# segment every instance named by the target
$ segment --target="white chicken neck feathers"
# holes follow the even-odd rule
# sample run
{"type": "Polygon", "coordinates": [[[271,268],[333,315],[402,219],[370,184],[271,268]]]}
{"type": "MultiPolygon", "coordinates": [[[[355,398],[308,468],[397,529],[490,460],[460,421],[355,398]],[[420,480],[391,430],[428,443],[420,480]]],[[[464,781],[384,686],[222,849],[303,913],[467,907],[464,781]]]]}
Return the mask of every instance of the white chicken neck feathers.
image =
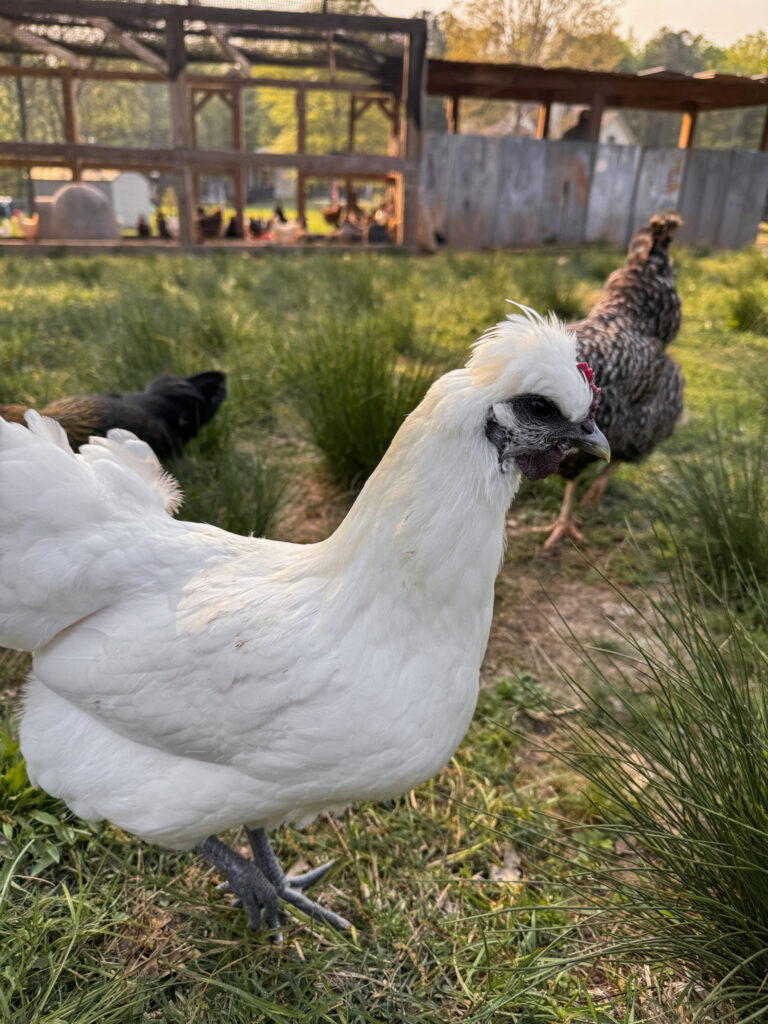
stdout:
{"type": "Polygon", "coordinates": [[[28,686],[19,736],[32,778],[86,818],[106,818],[146,839],[187,849],[212,833],[243,823],[254,827],[310,818],[324,808],[397,794],[436,773],[456,749],[471,719],[492,613],[494,579],[502,557],[505,512],[519,484],[519,472],[502,473],[482,427],[491,407],[526,392],[544,394],[572,419],[586,415],[592,394],[576,366],[574,340],[557,322],[516,315],[494,328],[477,345],[466,367],[441,377],[406,421],[339,529],[321,544],[297,545],[243,537],[170,518],[179,493],[145,444],[120,431],[73,454],[58,428],[33,415],[27,428],[0,420],[0,644],[35,651],[34,674],[28,686]]]}

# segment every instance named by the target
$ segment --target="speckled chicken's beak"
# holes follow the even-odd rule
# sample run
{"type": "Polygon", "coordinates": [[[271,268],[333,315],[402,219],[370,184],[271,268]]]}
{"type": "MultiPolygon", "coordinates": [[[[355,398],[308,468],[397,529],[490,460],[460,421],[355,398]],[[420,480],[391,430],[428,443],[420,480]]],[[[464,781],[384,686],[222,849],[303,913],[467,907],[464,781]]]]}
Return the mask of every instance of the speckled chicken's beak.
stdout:
{"type": "Polygon", "coordinates": [[[609,463],[611,459],[611,452],[608,440],[592,420],[591,425],[586,421],[580,425],[579,431],[571,440],[572,445],[596,457],[604,459],[609,463]]]}

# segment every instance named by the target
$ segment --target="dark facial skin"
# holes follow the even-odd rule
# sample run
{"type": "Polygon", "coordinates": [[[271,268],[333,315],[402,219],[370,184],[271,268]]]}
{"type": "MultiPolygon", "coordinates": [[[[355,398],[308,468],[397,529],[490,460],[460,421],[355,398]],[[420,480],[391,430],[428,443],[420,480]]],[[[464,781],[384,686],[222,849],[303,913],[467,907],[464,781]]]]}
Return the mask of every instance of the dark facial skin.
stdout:
{"type": "Polygon", "coordinates": [[[506,473],[512,460],[531,481],[541,479],[557,471],[566,454],[573,448],[580,448],[602,458],[610,459],[610,451],[607,441],[596,425],[592,409],[582,421],[572,422],[566,419],[552,401],[541,395],[527,394],[515,397],[505,404],[512,417],[504,417],[505,422],[500,422],[493,409],[489,410],[485,430],[486,436],[497,452],[501,471],[506,473]]]}

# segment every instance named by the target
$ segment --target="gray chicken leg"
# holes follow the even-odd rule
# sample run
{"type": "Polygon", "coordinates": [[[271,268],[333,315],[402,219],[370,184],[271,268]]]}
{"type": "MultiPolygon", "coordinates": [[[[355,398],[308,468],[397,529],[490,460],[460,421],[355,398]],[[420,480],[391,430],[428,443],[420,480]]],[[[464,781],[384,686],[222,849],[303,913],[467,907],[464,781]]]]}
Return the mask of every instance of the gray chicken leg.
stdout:
{"type": "Polygon", "coordinates": [[[234,893],[237,897],[236,904],[245,908],[252,929],[258,930],[264,921],[270,928],[279,929],[283,923],[278,903],[281,899],[291,904],[314,920],[323,921],[341,932],[352,927],[346,919],[328,910],[304,895],[304,890],[319,881],[334,863],[329,862],[301,875],[290,877],[285,875],[272,849],[264,829],[247,830],[247,834],[254,856],[253,861],[242,857],[215,836],[210,836],[194,849],[225,875],[227,880],[220,888],[234,893]]]}

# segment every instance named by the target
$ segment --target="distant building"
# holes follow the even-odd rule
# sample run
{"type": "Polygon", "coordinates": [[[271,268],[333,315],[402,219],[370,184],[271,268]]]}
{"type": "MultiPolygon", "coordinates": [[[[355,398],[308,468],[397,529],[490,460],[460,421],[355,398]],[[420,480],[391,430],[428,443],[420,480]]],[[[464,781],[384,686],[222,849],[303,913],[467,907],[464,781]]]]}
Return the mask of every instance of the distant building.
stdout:
{"type": "MultiPolygon", "coordinates": [[[[142,214],[148,221],[151,211],[151,186],[148,176],[134,172],[126,172],[90,170],[86,169],[82,174],[82,180],[102,191],[108,200],[118,223],[128,228],[134,227],[142,214]]],[[[67,169],[54,167],[33,167],[30,172],[36,198],[52,197],[59,189],[62,184],[72,179],[67,169]]]]}

